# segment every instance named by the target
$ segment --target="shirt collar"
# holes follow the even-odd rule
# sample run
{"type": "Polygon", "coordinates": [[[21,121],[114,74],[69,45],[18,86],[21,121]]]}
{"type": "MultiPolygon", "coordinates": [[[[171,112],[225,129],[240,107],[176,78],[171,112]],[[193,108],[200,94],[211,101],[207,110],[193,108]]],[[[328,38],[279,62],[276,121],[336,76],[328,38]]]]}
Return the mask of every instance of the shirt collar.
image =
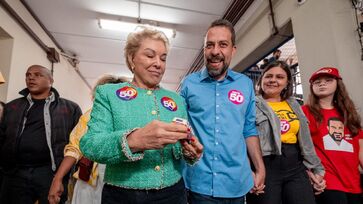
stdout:
{"type": "MultiPolygon", "coordinates": [[[[201,72],[200,77],[200,81],[204,81],[204,80],[208,79],[212,81],[216,81],[214,79],[209,76],[208,72],[206,67],[205,66],[201,72]]],[[[227,73],[225,79],[227,79],[231,81],[233,81],[237,79],[237,73],[235,73],[235,72],[228,68],[227,71],[227,73]]]]}

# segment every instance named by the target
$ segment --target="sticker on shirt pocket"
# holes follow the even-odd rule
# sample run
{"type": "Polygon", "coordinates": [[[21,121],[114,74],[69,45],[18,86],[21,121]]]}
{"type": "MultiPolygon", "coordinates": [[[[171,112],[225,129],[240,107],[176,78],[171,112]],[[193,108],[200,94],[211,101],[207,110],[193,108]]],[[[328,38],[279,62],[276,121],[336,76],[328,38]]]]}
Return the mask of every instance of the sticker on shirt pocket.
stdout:
{"type": "Polygon", "coordinates": [[[242,93],[240,91],[236,90],[232,90],[230,91],[229,91],[228,95],[228,99],[233,103],[237,105],[239,105],[243,103],[244,101],[244,97],[242,93]]]}
{"type": "Polygon", "coordinates": [[[136,98],[138,93],[137,92],[133,87],[130,87],[126,86],[122,88],[117,90],[116,93],[117,97],[118,97],[123,100],[128,101],[132,100],[136,98]]]}
{"type": "Polygon", "coordinates": [[[170,111],[176,111],[178,107],[177,106],[176,102],[172,99],[168,97],[163,97],[162,96],[161,101],[162,106],[170,111]]]}

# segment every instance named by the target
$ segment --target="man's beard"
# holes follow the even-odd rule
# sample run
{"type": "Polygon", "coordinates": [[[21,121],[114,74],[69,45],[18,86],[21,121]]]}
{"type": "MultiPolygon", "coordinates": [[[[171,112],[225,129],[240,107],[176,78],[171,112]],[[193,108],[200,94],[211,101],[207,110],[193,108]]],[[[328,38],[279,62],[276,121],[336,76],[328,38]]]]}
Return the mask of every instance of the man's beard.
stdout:
{"type": "Polygon", "coordinates": [[[223,75],[224,75],[229,66],[229,64],[225,63],[224,58],[219,56],[214,56],[216,57],[210,57],[206,59],[207,61],[206,65],[207,69],[207,70],[209,74],[212,78],[218,78],[223,75]],[[216,69],[212,67],[210,67],[208,62],[214,60],[216,60],[214,59],[221,60],[223,63],[223,67],[220,69],[216,69]]]}
{"type": "Polygon", "coordinates": [[[341,141],[343,139],[342,134],[339,133],[333,132],[332,135],[331,135],[334,141],[341,141]],[[340,137],[335,137],[337,136],[334,136],[338,134],[339,136],[340,137]]]}

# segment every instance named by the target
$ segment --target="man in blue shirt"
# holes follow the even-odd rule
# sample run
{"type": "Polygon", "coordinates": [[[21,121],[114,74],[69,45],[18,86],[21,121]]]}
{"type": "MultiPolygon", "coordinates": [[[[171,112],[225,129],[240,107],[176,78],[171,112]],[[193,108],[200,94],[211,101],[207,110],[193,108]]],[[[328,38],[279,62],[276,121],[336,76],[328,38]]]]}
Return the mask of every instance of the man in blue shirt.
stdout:
{"type": "Polygon", "coordinates": [[[206,68],[199,72],[189,75],[182,84],[181,93],[187,104],[189,120],[198,138],[204,146],[204,152],[200,161],[195,166],[187,166],[184,170],[184,177],[186,185],[190,192],[189,197],[191,204],[198,203],[243,203],[245,194],[250,191],[256,193],[262,193],[264,188],[265,170],[262,158],[257,129],[255,125],[255,101],[252,81],[244,75],[228,69],[232,56],[236,53],[235,40],[235,32],[232,24],[226,20],[220,19],[212,23],[207,32],[204,45],[204,60],[206,68]],[[250,166],[247,151],[255,169],[254,174],[250,166]]]}

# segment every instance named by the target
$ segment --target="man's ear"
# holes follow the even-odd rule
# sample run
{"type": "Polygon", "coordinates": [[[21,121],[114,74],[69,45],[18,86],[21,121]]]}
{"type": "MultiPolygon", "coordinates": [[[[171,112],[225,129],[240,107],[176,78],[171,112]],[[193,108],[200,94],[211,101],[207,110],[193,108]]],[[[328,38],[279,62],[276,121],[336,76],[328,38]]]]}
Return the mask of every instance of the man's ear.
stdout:
{"type": "Polygon", "coordinates": [[[237,51],[237,47],[234,45],[233,44],[232,53],[232,59],[233,57],[237,51]]]}

